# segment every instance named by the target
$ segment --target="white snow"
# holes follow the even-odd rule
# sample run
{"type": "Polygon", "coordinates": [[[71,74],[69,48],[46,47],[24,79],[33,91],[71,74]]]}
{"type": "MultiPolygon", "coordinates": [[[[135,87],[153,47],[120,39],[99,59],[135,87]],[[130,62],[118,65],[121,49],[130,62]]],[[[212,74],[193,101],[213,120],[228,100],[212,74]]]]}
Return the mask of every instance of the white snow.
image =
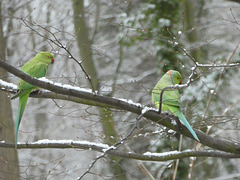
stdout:
{"type": "Polygon", "coordinates": [[[144,137],[146,137],[151,133],[146,132],[148,133],[145,133],[144,137]]]}
{"type": "Polygon", "coordinates": [[[143,155],[145,155],[151,157],[156,156],[154,157],[159,157],[172,155],[180,153],[180,152],[175,150],[175,151],[166,152],[160,153],[153,153],[148,151],[148,152],[143,153],[143,155]]]}
{"type": "Polygon", "coordinates": [[[209,131],[212,127],[213,126],[207,126],[207,130],[209,131]]]}
{"type": "Polygon", "coordinates": [[[150,110],[155,110],[155,108],[149,107],[148,108],[147,106],[143,108],[141,112],[141,114],[144,114],[150,110]]]}
{"type": "Polygon", "coordinates": [[[197,68],[195,66],[191,68],[191,71],[193,71],[197,68]]]}
{"type": "Polygon", "coordinates": [[[66,140],[55,140],[44,139],[40,140],[36,141],[38,142],[31,143],[34,144],[52,144],[50,143],[57,144],[71,144],[75,143],[78,144],[83,145],[94,146],[92,145],[96,146],[106,149],[107,149],[110,147],[106,144],[98,143],[86,141],[82,141],[66,140]]]}
{"type": "Polygon", "coordinates": [[[224,64],[201,64],[196,62],[197,66],[200,67],[215,67],[213,68],[218,67],[235,67],[239,66],[239,63],[224,64]]]}
{"type": "Polygon", "coordinates": [[[38,80],[48,83],[53,84],[53,81],[50,80],[44,77],[40,78],[38,78],[38,80]]]}
{"type": "Polygon", "coordinates": [[[17,85],[4,81],[0,79],[0,86],[3,86],[4,88],[13,89],[17,89],[17,85]]]}
{"type": "Polygon", "coordinates": [[[142,104],[138,103],[134,103],[131,99],[128,100],[123,98],[119,98],[113,97],[113,98],[118,100],[121,101],[126,102],[126,103],[140,107],[142,107],[142,104]]]}
{"type": "MultiPolygon", "coordinates": [[[[176,133],[174,130],[170,129],[168,131],[169,134],[173,134],[176,133]]],[[[174,124],[173,122],[172,124],[174,124]]],[[[175,121],[174,120],[174,122],[175,122],[175,121]]]]}
{"type": "Polygon", "coordinates": [[[211,92],[209,93],[214,94],[214,90],[213,89],[209,91],[211,92]]]}
{"type": "Polygon", "coordinates": [[[151,133],[153,134],[162,134],[163,133],[163,129],[159,130],[156,130],[151,133]]]}
{"type": "Polygon", "coordinates": [[[81,88],[76,86],[74,86],[67,84],[63,84],[55,82],[52,81],[44,77],[37,79],[39,80],[50,84],[54,84],[53,85],[68,89],[69,89],[85,92],[92,93],[92,90],[90,89],[81,88]]]}
{"type": "Polygon", "coordinates": [[[195,159],[196,161],[196,157],[190,157],[190,159],[194,161],[195,159]]]}
{"type": "Polygon", "coordinates": [[[166,26],[170,26],[171,25],[171,21],[169,19],[161,18],[158,20],[159,25],[160,23],[162,27],[166,26]]]}
{"type": "Polygon", "coordinates": [[[109,147],[101,150],[105,153],[107,151],[116,149],[116,147],[114,146],[109,146],[111,147],[107,146],[109,147]]]}

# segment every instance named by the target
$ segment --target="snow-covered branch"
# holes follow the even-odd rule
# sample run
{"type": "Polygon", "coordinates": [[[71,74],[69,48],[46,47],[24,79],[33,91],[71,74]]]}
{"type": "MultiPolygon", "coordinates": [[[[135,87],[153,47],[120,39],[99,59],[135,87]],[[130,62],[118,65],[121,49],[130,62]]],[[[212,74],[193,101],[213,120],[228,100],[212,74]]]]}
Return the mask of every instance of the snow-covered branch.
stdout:
{"type": "MultiPolygon", "coordinates": [[[[97,151],[103,153],[101,152],[106,152],[106,154],[119,156],[120,157],[129,158],[138,160],[151,161],[165,161],[185,158],[192,157],[207,157],[230,158],[240,158],[240,155],[227,153],[223,152],[209,150],[203,151],[186,150],[181,152],[179,151],[173,151],[160,153],[156,153],[146,152],[142,154],[140,154],[132,152],[125,152],[117,150],[113,148],[111,150],[107,151],[107,149],[112,148],[106,144],[97,143],[93,142],[85,141],[63,140],[52,140],[44,139],[36,142],[30,143],[18,143],[18,148],[21,149],[34,149],[32,148],[43,149],[53,148],[64,149],[80,149],[97,151]]],[[[14,144],[10,144],[3,141],[0,142],[0,147],[5,148],[14,148],[14,144]]]]}
{"type": "Polygon", "coordinates": [[[231,68],[235,67],[239,67],[240,65],[239,63],[224,64],[201,64],[197,63],[197,66],[200,67],[213,68],[224,67],[231,68]]]}
{"type": "MultiPolygon", "coordinates": [[[[32,77],[26,74],[12,66],[1,60],[0,61],[0,67],[13,74],[19,77],[25,81],[34,85],[35,86],[46,89],[58,94],[69,96],[75,98],[80,98],[87,101],[97,102],[108,107],[111,106],[111,108],[124,110],[130,112],[140,115],[144,108],[145,107],[138,103],[133,103],[130,99],[130,101],[122,99],[114,98],[109,97],[92,93],[88,90],[77,87],[72,87],[68,85],[63,85],[49,81],[45,80],[40,80],[32,77]]],[[[210,136],[200,131],[195,129],[195,131],[200,140],[201,143],[212,148],[227,152],[233,153],[240,154],[240,144],[226,140],[221,140],[210,136]]],[[[188,137],[193,138],[190,133],[184,125],[182,128],[177,128],[177,126],[172,124],[171,121],[172,119],[177,118],[173,115],[170,115],[166,113],[159,114],[158,112],[153,110],[148,110],[150,111],[145,112],[143,116],[144,117],[168,128],[176,131],[188,137]]]]}

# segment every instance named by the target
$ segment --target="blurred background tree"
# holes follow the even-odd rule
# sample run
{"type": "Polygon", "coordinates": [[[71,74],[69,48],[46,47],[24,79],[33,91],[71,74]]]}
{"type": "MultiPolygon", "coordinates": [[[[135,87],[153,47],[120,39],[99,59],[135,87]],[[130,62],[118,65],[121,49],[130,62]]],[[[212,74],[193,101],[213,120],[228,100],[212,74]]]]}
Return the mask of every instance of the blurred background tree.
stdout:
{"type": "MultiPolygon", "coordinates": [[[[186,82],[194,64],[180,47],[184,49],[199,63],[230,63],[239,61],[239,48],[231,59],[230,57],[238,45],[239,27],[239,4],[233,2],[223,1],[185,0],[181,1],[173,0],[155,0],[139,1],[135,0],[105,1],[65,1],[61,0],[47,1],[10,1],[2,0],[3,37],[7,38],[6,51],[6,61],[19,68],[39,51],[51,51],[55,58],[55,63],[49,70],[47,77],[53,81],[75,85],[85,88],[91,87],[81,69],[66,52],[46,39],[50,36],[42,27],[50,30],[84,67],[91,79],[94,87],[99,93],[107,96],[128,99],[146,105],[152,106],[150,92],[163,73],[170,69],[176,69],[182,73],[186,82]],[[29,28],[22,19],[29,21],[29,28]],[[39,36],[36,32],[42,33],[43,37],[39,36]]],[[[30,98],[23,118],[19,133],[19,142],[30,142],[42,139],[62,139],[85,140],[102,143],[113,144],[126,135],[135,121],[136,115],[127,112],[93,107],[60,100],[40,99],[30,98]]],[[[238,69],[212,68],[201,68],[195,76],[195,82],[181,91],[182,97],[183,111],[192,126],[215,137],[237,141],[239,137],[239,108],[238,69]]],[[[90,179],[183,179],[212,179],[220,177],[228,177],[240,171],[238,166],[239,160],[209,158],[181,159],[178,165],[175,161],[159,162],[142,162],[110,156],[99,161],[85,178],[90,179]]],[[[20,172],[19,179],[69,179],[78,177],[86,170],[91,162],[98,154],[92,151],[66,150],[62,149],[34,150],[18,150],[20,172]]],[[[140,123],[140,128],[135,136],[119,149],[143,153],[147,151],[156,152],[167,152],[171,150],[178,150],[180,145],[182,150],[196,148],[201,151],[207,148],[200,145],[196,147],[193,141],[185,137],[180,142],[180,136],[144,118],[140,123]]],[[[13,117],[16,118],[17,101],[12,101],[13,117]]],[[[7,79],[16,84],[17,78],[8,74],[7,79]]],[[[1,75],[1,79],[6,80],[6,74],[1,75]]],[[[13,125],[10,126],[12,136],[13,134],[13,125]]],[[[18,168],[15,160],[16,174],[18,168]]],[[[8,135],[2,138],[6,140],[8,135]]]]}

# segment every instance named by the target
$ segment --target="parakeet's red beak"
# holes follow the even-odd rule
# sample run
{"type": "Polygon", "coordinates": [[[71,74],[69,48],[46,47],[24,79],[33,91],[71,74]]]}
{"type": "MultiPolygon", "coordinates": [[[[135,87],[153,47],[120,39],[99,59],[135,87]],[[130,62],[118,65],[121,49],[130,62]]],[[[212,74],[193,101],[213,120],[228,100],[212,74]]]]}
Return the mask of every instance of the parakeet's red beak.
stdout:
{"type": "Polygon", "coordinates": [[[51,61],[52,65],[54,63],[54,59],[52,57],[52,63],[51,61]]]}
{"type": "Polygon", "coordinates": [[[180,80],[179,84],[182,84],[182,80],[180,80]]]}

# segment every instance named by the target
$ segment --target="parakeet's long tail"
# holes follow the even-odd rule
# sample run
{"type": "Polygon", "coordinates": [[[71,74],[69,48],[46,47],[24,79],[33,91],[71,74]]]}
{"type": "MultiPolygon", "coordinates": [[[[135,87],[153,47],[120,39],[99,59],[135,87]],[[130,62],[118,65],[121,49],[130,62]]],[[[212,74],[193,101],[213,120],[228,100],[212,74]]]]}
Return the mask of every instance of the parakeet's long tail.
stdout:
{"type": "Polygon", "coordinates": [[[178,117],[181,121],[187,128],[191,133],[196,140],[200,142],[200,141],[196,134],[186,119],[184,115],[178,107],[170,106],[168,106],[168,107],[174,115],[178,116],[178,117]]]}
{"type": "Polygon", "coordinates": [[[15,131],[15,148],[17,147],[18,131],[22,116],[23,116],[23,111],[24,113],[25,108],[29,95],[29,93],[26,94],[22,96],[19,96],[19,101],[18,110],[16,122],[15,131]]]}

